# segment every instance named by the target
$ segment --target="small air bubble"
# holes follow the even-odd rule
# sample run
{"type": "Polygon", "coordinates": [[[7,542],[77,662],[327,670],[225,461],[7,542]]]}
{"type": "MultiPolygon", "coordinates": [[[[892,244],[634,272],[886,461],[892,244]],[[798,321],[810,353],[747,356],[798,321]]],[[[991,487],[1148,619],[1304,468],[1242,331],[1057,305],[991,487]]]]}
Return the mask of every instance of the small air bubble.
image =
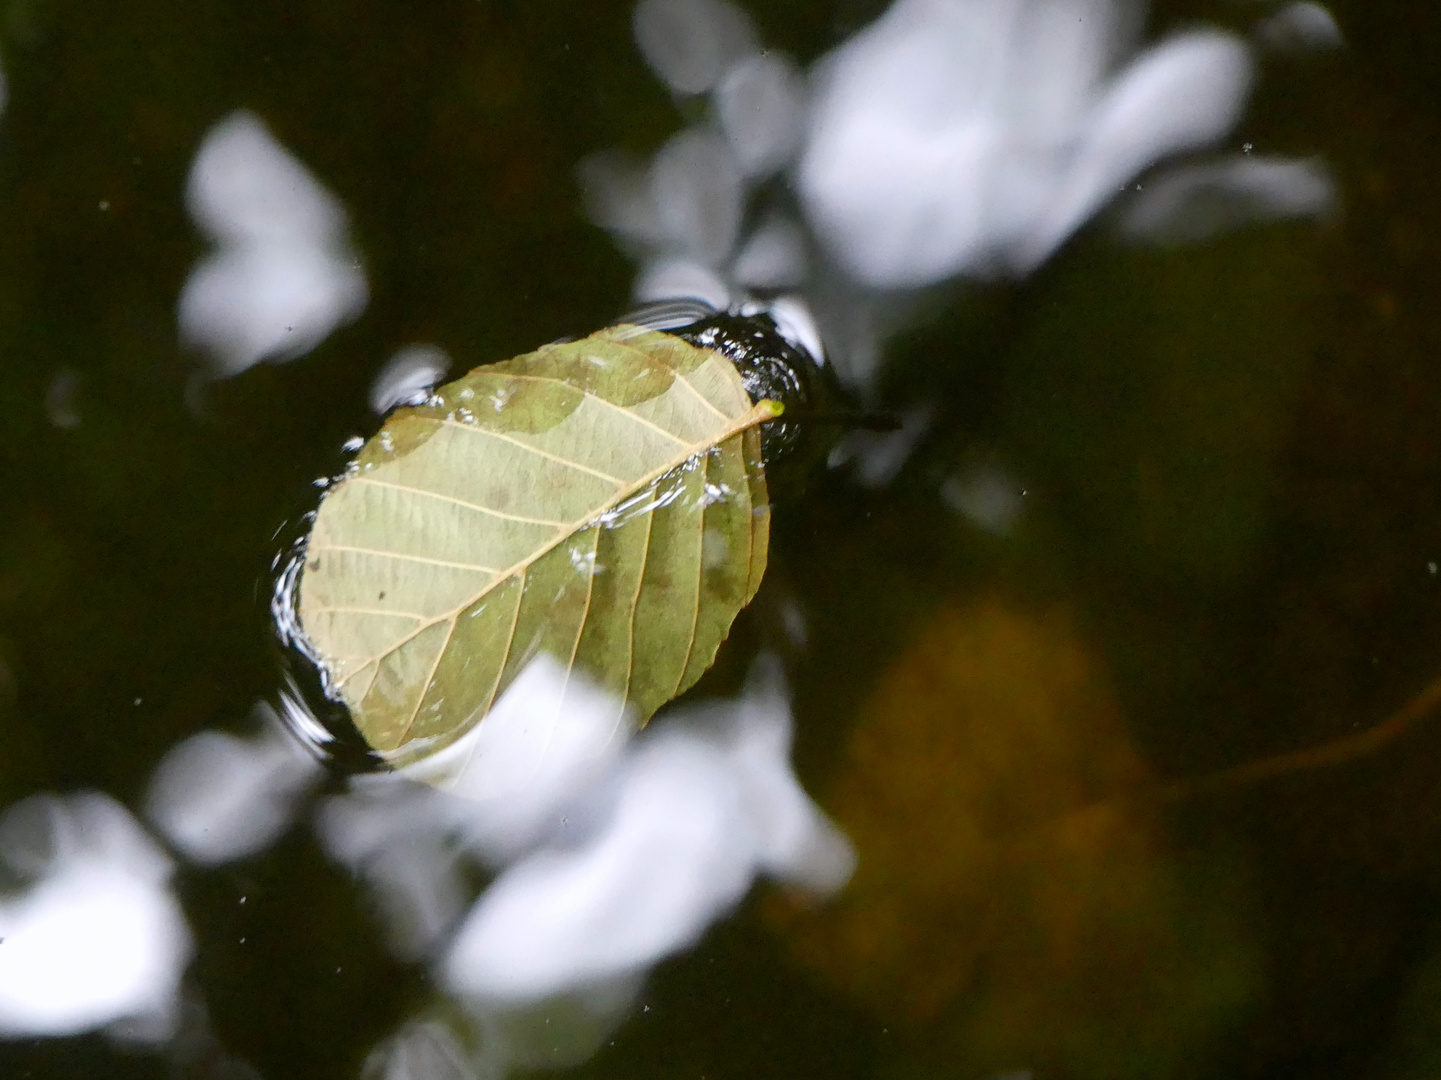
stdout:
{"type": "Polygon", "coordinates": [[[316,488],[323,489],[328,488],[331,482],[328,477],[320,477],[311,482],[316,488]]]}
{"type": "Polygon", "coordinates": [[[360,436],[353,436],[345,441],[342,445],[342,449],[348,453],[354,453],[360,450],[364,444],[364,439],[360,436]]]}
{"type": "Polygon", "coordinates": [[[1434,576],[1438,574],[1438,564],[1434,560],[1427,563],[1428,573],[1434,576]]]}

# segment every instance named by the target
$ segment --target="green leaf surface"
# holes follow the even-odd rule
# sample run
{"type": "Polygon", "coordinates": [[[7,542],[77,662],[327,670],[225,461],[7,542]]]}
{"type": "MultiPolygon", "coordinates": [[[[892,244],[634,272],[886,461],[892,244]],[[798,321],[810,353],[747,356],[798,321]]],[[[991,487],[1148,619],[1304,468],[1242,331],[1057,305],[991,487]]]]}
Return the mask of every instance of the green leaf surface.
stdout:
{"type": "Polygon", "coordinates": [[[299,619],[329,679],[371,747],[400,764],[448,746],[478,723],[531,658],[544,651],[617,697],[617,722],[644,723],[656,709],[686,689],[709,667],[736,614],[754,595],[766,566],[769,514],[758,424],[781,411],[774,402],[752,403],[729,359],[666,334],[621,326],[478,369],[439,389],[425,405],[394,412],[322,502],[309,538],[299,593],[299,619]]]}

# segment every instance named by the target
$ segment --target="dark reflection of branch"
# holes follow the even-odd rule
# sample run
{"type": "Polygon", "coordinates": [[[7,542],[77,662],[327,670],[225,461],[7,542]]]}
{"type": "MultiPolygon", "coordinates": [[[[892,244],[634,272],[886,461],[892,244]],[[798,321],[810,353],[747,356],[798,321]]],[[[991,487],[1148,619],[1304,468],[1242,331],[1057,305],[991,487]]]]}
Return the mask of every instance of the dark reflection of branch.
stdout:
{"type": "Polygon", "coordinates": [[[1146,795],[1171,802],[1236,786],[1251,784],[1278,776],[1344,765],[1384,749],[1409,733],[1421,721],[1429,717],[1441,702],[1441,675],[1382,723],[1358,733],[1315,746],[1257,759],[1197,777],[1173,781],[1146,795]]]}

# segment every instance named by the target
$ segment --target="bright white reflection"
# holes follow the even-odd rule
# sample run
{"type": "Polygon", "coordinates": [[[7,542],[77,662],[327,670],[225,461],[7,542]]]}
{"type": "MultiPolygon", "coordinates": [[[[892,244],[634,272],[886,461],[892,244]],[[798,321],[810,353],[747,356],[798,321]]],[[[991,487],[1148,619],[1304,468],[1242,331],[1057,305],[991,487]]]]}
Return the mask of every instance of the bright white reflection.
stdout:
{"type": "Polygon", "coordinates": [[[777,290],[796,289],[804,284],[808,269],[807,246],[803,231],[797,223],[778,213],[752,233],[737,253],[732,266],[732,273],[736,281],[744,287],[761,290],[777,290]]]}
{"type": "Polygon", "coordinates": [[[36,795],[12,807],[0,819],[0,861],[19,886],[0,899],[0,1033],[7,1037],[67,1035],[123,1023],[126,1038],[161,1041],[173,1031],[180,976],[191,954],[191,937],[181,910],[170,889],[171,862],[121,805],[101,793],[64,796],[36,795]]]}
{"type": "Polygon", "coordinates": [[[706,266],[718,266],[732,249],[739,232],[742,209],[742,175],[726,141],[716,134],[688,129],[671,138],[657,153],[651,168],[652,197],[663,230],[681,253],[706,266]]]}
{"type": "Polygon", "coordinates": [[[635,9],[633,24],[635,38],[644,57],[659,77],[678,93],[695,94],[711,90],[734,64],[757,50],[756,36],[749,18],[738,8],[721,0],[642,0],[635,9]]]}
{"type": "Polygon", "coordinates": [[[495,861],[503,861],[527,847],[558,824],[563,805],[611,768],[634,727],[633,713],[591,683],[582,672],[567,669],[544,652],[530,662],[484,718],[461,741],[401,772],[407,777],[425,781],[466,800],[468,839],[473,846],[495,861]]]}
{"type": "Polygon", "coordinates": [[[1117,64],[1132,14],[1120,0],[899,0],[883,17],[832,54],[820,68],[821,84],[798,177],[809,217],[837,257],[859,279],[879,287],[918,286],[959,273],[1026,272],[1037,265],[1138,172],[1167,155],[1212,144],[1234,127],[1249,90],[1253,64],[1242,40],[1218,31],[1197,29],[1155,45],[1124,65],[1117,64]]]}
{"type": "Polygon", "coordinates": [[[729,70],[716,88],[715,103],[719,124],[742,170],[747,176],[761,178],[784,166],[793,154],[800,137],[804,106],[802,77],[794,62],[783,54],[769,52],[750,57],[729,70]]]}
{"type": "Polygon", "coordinates": [[[182,741],[166,754],[152,776],[145,799],[145,815],[161,835],[187,859],[199,865],[214,865],[254,855],[270,845],[292,823],[300,799],[321,777],[320,765],[284,728],[269,706],[261,703],[253,714],[260,730],[249,738],[216,731],[203,731],[182,741]]]}
{"type": "Polygon", "coordinates": [[[261,360],[289,360],[312,350],[336,327],[359,316],[369,299],[365,279],[346,237],[346,216],[340,204],[272,135],[255,115],[238,110],[213,126],[203,140],[190,172],[186,196],[191,216],[217,247],[192,270],[179,300],[179,321],[182,340],[209,353],[218,376],[233,376],[261,360]]]}
{"type": "Polygon", "coordinates": [[[696,298],[722,308],[783,299],[814,311],[829,356],[843,379],[864,392],[872,383],[888,337],[912,324],[915,292],[951,277],[1021,277],[1033,271],[1110,202],[1121,199],[1124,237],[1140,241],[1195,240],[1256,219],[1326,216],[1335,205],[1333,188],[1319,164],[1284,161],[1193,164],[1186,157],[1224,141],[1240,119],[1254,76],[1254,46],[1295,53],[1337,46],[1341,37],[1327,9],[1311,0],[1269,6],[1250,38],[1197,26],[1136,51],[1143,17],[1140,0],[902,0],[803,74],[784,53],[761,48],[747,14],[723,0],[644,0],[635,11],[636,40],[652,69],[678,94],[707,96],[687,108],[692,121],[649,161],[610,151],[594,155],[579,168],[588,211],[640,265],[633,292],[640,302],[696,298]],[[788,175],[787,188],[762,182],[777,171],[788,175]]]}
{"type": "Polygon", "coordinates": [[[1263,44],[1278,51],[1299,53],[1328,51],[1340,48],[1344,43],[1343,35],[1333,17],[1325,7],[1311,0],[1297,0],[1286,5],[1256,27],[1256,37],[1263,44]]]}
{"type": "Polygon", "coordinates": [[[369,403],[373,412],[381,416],[401,405],[419,404],[442,379],[451,366],[451,358],[442,348],[432,345],[417,344],[404,347],[395,353],[374,378],[369,395],[369,403]]]}
{"type": "Polygon", "coordinates": [[[1332,214],[1338,201],[1334,179],[1320,161],[1253,157],[1248,156],[1178,168],[1150,183],[1132,199],[1121,218],[1121,233],[1160,242],[1188,242],[1229,231],[1256,221],[1332,214]]]}
{"type": "MultiPolygon", "coordinates": [[[[358,784],[352,794],[328,800],[317,822],[326,850],[368,880],[401,955],[435,957],[437,981],[483,1033],[487,1067],[554,1065],[584,1057],[624,1014],[649,966],[693,944],[711,922],[735,907],[759,873],[822,896],[841,888],[855,860],[849,842],[808,799],[789,768],[791,718],[783,678],[774,659],[761,660],[743,697],[670,712],[627,745],[630,722],[613,698],[545,656],[531,664],[462,748],[438,768],[452,786],[447,793],[395,779],[358,784]],[[472,905],[464,885],[467,860],[505,867],[472,905]],[[539,1010],[568,1020],[529,1032],[539,1010]]],[[[402,1031],[374,1061],[375,1075],[405,1076],[404,1061],[431,1060],[450,1043],[422,1023],[402,1031]]]]}
{"type": "Polygon", "coordinates": [[[640,304],[678,299],[699,300],[718,310],[727,310],[732,300],[730,287],[714,271],[683,258],[657,260],[646,265],[634,283],[632,291],[633,298],[640,304]]]}
{"type": "Polygon", "coordinates": [[[561,835],[503,872],[471,911],[442,962],[442,979],[451,992],[467,1000],[511,1004],[540,1000],[636,973],[694,942],[710,923],[737,903],[761,872],[825,894],[848,879],[853,859],[848,843],[808,800],[789,769],[790,715],[778,674],[763,669],[745,696],[737,702],[699,707],[660,720],[595,793],[590,816],[572,836],[561,835]]]}
{"type": "Polygon", "coordinates": [[[1007,535],[1017,524],[1023,514],[1025,490],[1004,468],[994,461],[977,461],[969,464],[943,482],[939,494],[944,505],[980,529],[997,536],[1007,535]]]}
{"type": "Polygon", "coordinates": [[[791,164],[804,129],[805,101],[804,77],[795,63],[779,51],[760,49],[749,17],[738,7],[720,0],[645,0],[636,7],[634,25],[637,43],[652,68],[677,94],[709,94],[706,118],[676,134],[647,162],[614,151],[596,154],[582,162],[579,173],[588,213],[642,264],[632,291],[637,302],[695,298],[721,309],[752,300],[752,289],[770,293],[799,289],[807,274],[806,243],[789,209],[774,208],[759,226],[746,227],[749,200],[760,183],[791,164]]]}
{"type": "Polygon", "coordinates": [[[568,675],[556,660],[542,653],[523,670],[482,722],[457,743],[395,773],[358,778],[350,795],[327,800],[316,819],[321,842],[332,857],[364,876],[377,901],[393,949],[404,958],[416,958],[428,952],[462,913],[469,899],[464,882],[467,859],[498,867],[567,825],[576,799],[612,771],[633,726],[633,717],[576,671],[568,675]]]}

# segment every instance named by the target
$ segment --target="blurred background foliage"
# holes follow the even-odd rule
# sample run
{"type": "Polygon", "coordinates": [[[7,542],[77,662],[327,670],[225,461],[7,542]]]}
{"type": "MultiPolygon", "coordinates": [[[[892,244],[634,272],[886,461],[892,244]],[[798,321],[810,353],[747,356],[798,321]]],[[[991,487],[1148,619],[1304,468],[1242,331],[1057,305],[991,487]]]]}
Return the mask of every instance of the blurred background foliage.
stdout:
{"type": "MultiPolygon", "coordinates": [[[[1402,0],[1331,5],[1351,47],[1335,58],[1268,66],[1238,142],[1268,153],[1323,154],[1342,184],[1343,216],[1328,227],[1271,226],[1172,251],[1117,248],[1099,223],[1025,286],[951,289],[893,350],[881,395],[891,408],[938,398],[936,421],[899,478],[880,492],[824,472],[777,508],[773,573],[753,622],[788,597],[806,614],[808,641],[794,652],[799,760],[809,786],[858,842],[862,867],[851,891],[829,911],[768,893],[654,978],[644,1010],[583,1073],[598,1076],[1089,1076],[1420,1077],[1436,1072],[1441,1005],[1441,722],[1348,766],[1162,804],[1126,798],[1149,785],[1340,737],[1385,719],[1441,671],[1441,337],[1433,312],[1441,287],[1441,9],[1402,0]],[[975,460],[1000,461],[1026,492],[1016,527],[994,537],[948,510],[937,492],[975,460]]],[[[13,0],[0,10],[0,49],[11,87],[0,153],[0,797],[94,785],[132,799],[163,749],[202,726],[234,724],[277,680],[266,624],[269,561],[348,436],[370,432],[370,377],[400,344],[435,341],[464,369],[604,324],[625,306],[632,267],[580,214],[574,163],[601,146],[654,147],[677,127],[677,113],[633,50],[627,3],[328,0],[240,5],[13,0]],[[373,290],[368,314],[301,360],[206,384],[175,343],[174,298],[201,247],[180,198],[193,149],[211,122],[240,106],[252,109],[347,205],[373,290]]],[[[223,1040],[271,1079],[353,1077],[366,1050],[423,992],[386,959],[354,890],[301,833],[259,860],[185,884],[201,948],[195,972],[223,1040]]],[[[873,0],[778,0],[755,13],[769,42],[810,60],[880,11],[873,0]]],[[[166,1076],[166,1063],[77,1041],[0,1047],[0,1072],[16,1076],[166,1076]]],[[[1203,19],[1243,27],[1255,8],[1178,0],[1152,6],[1156,29],[1203,19]]]]}

